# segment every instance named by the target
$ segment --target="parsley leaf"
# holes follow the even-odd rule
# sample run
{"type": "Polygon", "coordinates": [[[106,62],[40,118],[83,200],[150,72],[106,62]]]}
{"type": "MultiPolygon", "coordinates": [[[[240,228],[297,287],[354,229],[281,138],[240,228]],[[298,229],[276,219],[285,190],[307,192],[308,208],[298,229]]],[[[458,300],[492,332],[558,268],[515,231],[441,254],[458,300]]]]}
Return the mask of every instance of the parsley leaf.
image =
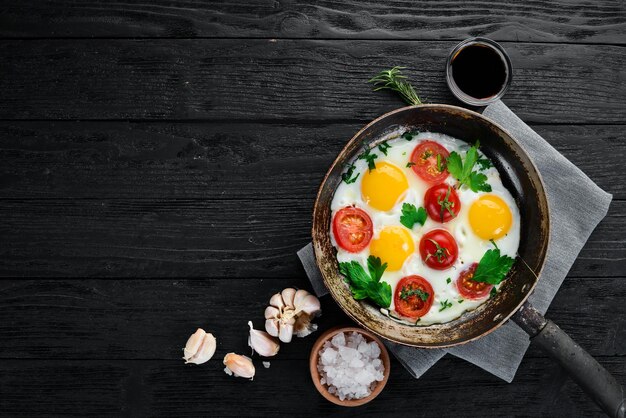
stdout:
{"type": "Polygon", "coordinates": [[[367,264],[369,275],[365,270],[357,261],[345,262],[339,263],[339,270],[342,275],[345,276],[350,285],[350,289],[355,300],[360,300],[368,298],[382,308],[389,308],[391,301],[391,288],[389,284],[380,280],[387,266],[387,263],[382,264],[380,258],[369,255],[367,264]]]}
{"type": "Polygon", "coordinates": [[[401,136],[403,138],[408,141],[411,141],[415,136],[419,135],[419,132],[417,131],[412,131],[414,132],[409,131],[405,131],[401,136]]]}
{"type": "Polygon", "coordinates": [[[487,178],[484,174],[472,171],[475,165],[479,159],[477,148],[477,145],[470,147],[470,148],[465,155],[464,162],[459,154],[454,151],[450,153],[446,161],[448,172],[462,184],[467,185],[473,192],[483,191],[488,192],[492,190],[490,185],[486,183],[487,178]]]}
{"type": "Polygon", "coordinates": [[[392,146],[387,143],[387,140],[385,140],[378,145],[378,149],[386,156],[388,155],[387,152],[388,149],[392,146]]]}
{"type": "Polygon", "coordinates": [[[505,279],[515,260],[512,258],[505,255],[501,256],[500,249],[496,247],[495,249],[487,250],[481,259],[472,277],[474,281],[487,283],[497,285],[505,279]]]}
{"type": "Polygon", "coordinates": [[[480,170],[487,170],[487,169],[492,167],[493,166],[491,162],[488,158],[482,158],[482,157],[477,160],[477,164],[480,165],[480,170]]]}
{"type": "Polygon", "coordinates": [[[454,151],[453,150],[447,158],[447,167],[448,171],[456,177],[457,173],[460,177],[462,175],[463,167],[463,163],[461,158],[459,154],[454,151]]]}
{"type": "Polygon", "coordinates": [[[446,280],[446,283],[449,284],[451,283],[451,279],[449,276],[446,280]]]}
{"type": "Polygon", "coordinates": [[[374,160],[379,157],[378,156],[377,154],[371,154],[370,149],[366,149],[363,153],[358,156],[358,159],[362,159],[366,161],[367,162],[369,171],[375,170],[376,166],[374,160]]]}
{"type": "Polygon", "coordinates": [[[491,192],[492,190],[491,186],[487,182],[486,184],[487,178],[486,174],[475,172],[471,172],[469,178],[469,186],[472,191],[478,191],[491,192]]]}
{"type": "Polygon", "coordinates": [[[427,218],[427,214],[426,210],[422,207],[416,208],[416,206],[405,202],[402,206],[402,214],[400,217],[400,223],[409,229],[412,229],[416,222],[423,226],[427,218]]]}
{"type": "Polygon", "coordinates": [[[356,167],[352,163],[348,168],[346,172],[342,174],[342,179],[346,184],[350,184],[355,182],[361,173],[357,173],[356,176],[352,177],[354,171],[356,167]]]}
{"type": "Polygon", "coordinates": [[[417,164],[413,163],[415,162],[410,161],[406,164],[407,169],[408,168],[409,168],[417,164]]]}
{"type": "Polygon", "coordinates": [[[440,312],[450,307],[452,307],[453,304],[446,299],[446,300],[440,302],[440,307],[439,312],[440,312]]]}

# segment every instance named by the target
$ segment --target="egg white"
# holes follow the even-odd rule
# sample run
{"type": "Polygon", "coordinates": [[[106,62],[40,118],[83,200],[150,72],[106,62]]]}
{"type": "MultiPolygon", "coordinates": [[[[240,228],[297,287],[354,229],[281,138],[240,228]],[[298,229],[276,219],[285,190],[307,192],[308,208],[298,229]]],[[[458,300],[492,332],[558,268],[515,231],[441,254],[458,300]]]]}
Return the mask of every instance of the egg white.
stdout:
{"type": "MultiPolygon", "coordinates": [[[[434,292],[434,302],[428,313],[420,318],[418,325],[425,325],[448,322],[457,318],[466,311],[474,309],[483,304],[489,297],[477,300],[464,299],[457,290],[455,283],[459,273],[475,262],[479,261],[486,251],[494,247],[491,243],[480,238],[474,233],[470,225],[468,215],[470,206],[485,192],[476,193],[464,186],[457,191],[461,204],[461,209],[453,220],[443,224],[428,218],[423,227],[417,224],[409,231],[415,244],[415,252],[407,258],[399,271],[385,271],[381,279],[390,284],[393,293],[399,280],[406,276],[416,274],[425,278],[432,285],[434,292]],[[454,265],[448,269],[442,271],[431,269],[423,263],[419,254],[419,242],[423,234],[435,228],[447,229],[455,237],[459,250],[459,255],[454,265]],[[442,301],[450,302],[453,306],[440,311],[442,301]]],[[[379,156],[374,162],[379,163],[385,161],[393,164],[402,169],[410,185],[406,193],[391,210],[384,212],[370,207],[363,199],[361,193],[361,182],[364,174],[368,169],[366,161],[357,159],[353,163],[355,167],[354,174],[360,173],[356,181],[350,184],[343,182],[337,187],[331,204],[332,216],[339,210],[347,206],[355,206],[367,212],[373,223],[373,239],[377,239],[382,229],[388,226],[403,226],[400,222],[402,203],[411,203],[417,207],[424,206],[424,194],[430,186],[418,177],[411,168],[406,166],[415,147],[425,139],[433,140],[444,146],[449,152],[455,151],[463,156],[469,147],[467,143],[444,134],[429,132],[421,132],[410,141],[399,136],[405,129],[391,133],[380,140],[386,139],[389,146],[386,156],[376,147],[371,151],[379,156]]],[[[511,210],[513,222],[507,234],[496,242],[502,253],[515,258],[519,246],[520,236],[520,213],[512,195],[503,185],[498,170],[492,167],[482,172],[488,177],[488,182],[492,189],[489,193],[496,195],[503,199],[511,210]]],[[[339,262],[357,261],[365,268],[370,252],[369,246],[359,253],[350,253],[338,246],[331,231],[331,242],[337,250],[337,258],[339,262]]],[[[453,185],[456,181],[449,175],[445,183],[453,185]]],[[[394,310],[393,300],[389,309],[394,310]]],[[[479,151],[480,157],[486,157],[479,151]]]]}

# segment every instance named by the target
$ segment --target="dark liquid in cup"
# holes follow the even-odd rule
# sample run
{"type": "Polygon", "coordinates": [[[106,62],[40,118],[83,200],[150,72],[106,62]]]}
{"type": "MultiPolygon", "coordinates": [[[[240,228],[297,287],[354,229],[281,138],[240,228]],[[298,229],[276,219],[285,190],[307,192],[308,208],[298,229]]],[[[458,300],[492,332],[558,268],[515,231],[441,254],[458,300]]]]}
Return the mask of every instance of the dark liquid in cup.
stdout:
{"type": "Polygon", "coordinates": [[[457,86],[466,94],[477,99],[485,99],[494,96],[502,90],[506,81],[506,67],[502,57],[496,51],[489,47],[478,44],[472,44],[460,50],[451,62],[452,76],[457,86]]]}

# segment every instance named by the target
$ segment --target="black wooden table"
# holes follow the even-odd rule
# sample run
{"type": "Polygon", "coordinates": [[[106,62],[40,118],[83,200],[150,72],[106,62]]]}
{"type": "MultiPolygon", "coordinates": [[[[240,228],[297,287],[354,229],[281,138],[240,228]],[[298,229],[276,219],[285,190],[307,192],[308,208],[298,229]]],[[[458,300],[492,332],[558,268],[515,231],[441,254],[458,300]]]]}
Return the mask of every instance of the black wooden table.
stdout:
{"type": "MultiPolygon", "coordinates": [[[[263,310],[270,296],[286,286],[310,287],[294,252],[309,241],[313,199],[324,172],[344,143],[366,122],[402,104],[393,94],[372,93],[366,80],[381,69],[403,64],[422,97],[433,103],[459,104],[445,88],[443,68],[446,54],[460,39],[483,34],[503,43],[515,66],[513,86],[504,101],[519,115],[615,198],[608,215],[592,235],[549,310],[549,315],[626,385],[626,138],[626,6],[622,0],[550,2],[380,1],[376,2],[272,0],[246,2],[176,1],[123,2],[87,1],[4,1],[0,6],[0,298],[0,416],[70,415],[195,416],[344,416],[361,415],[590,417],[601,413],[550,359],[531,347],[511,385],[459,359],[447,357],[416,381],[394,361],[388,386],[376,401],[354,411],[334,407],[317,394],[309,378],[307,357],[315,335],[284,346],[267,371],[260,364],[253,383],[224,375],[220,359],[229,351],[246,353],[247,320],[261,327],[263,310]],[[183,365],[181,347],[198,325],[214,333],[219,341],[215,359],[203,366],[183,365]]],[[[327,297],[319,329],[350,322],[327,297]]]]}

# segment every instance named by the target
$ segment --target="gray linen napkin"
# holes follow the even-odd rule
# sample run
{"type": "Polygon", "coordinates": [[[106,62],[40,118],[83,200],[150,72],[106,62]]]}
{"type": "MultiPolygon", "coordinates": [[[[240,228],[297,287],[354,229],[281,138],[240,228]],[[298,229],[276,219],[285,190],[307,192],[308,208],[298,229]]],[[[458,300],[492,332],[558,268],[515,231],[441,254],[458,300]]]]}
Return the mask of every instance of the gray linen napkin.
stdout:
{"type": "MultiPolygon", "coordinates": [[[[549,246],[545,265],[536,288],[529,300],[535,308],[545,314],[550,304],[578,255],[591,233],[607,213],[612,196],[601,189],[582,172],[521,120],[503,102],[499,101],[487,106],[483,114],[509,131],[531,158],[543,177],[549,204],[551,229],[549,246]]],[[[445,349],[422,349],[409,347],[385,341],[387,346],[400,362],[414,377],[418,378],[448,352],[476,365],[510,383],[513,378],[530,343],[527,335],[511,320],[497,330],[477,340],[464,345],[445,349]]],[[[328,293],[316,264],[311,243],[299,251],[298,255],[318,297],[328,293]]]]}

